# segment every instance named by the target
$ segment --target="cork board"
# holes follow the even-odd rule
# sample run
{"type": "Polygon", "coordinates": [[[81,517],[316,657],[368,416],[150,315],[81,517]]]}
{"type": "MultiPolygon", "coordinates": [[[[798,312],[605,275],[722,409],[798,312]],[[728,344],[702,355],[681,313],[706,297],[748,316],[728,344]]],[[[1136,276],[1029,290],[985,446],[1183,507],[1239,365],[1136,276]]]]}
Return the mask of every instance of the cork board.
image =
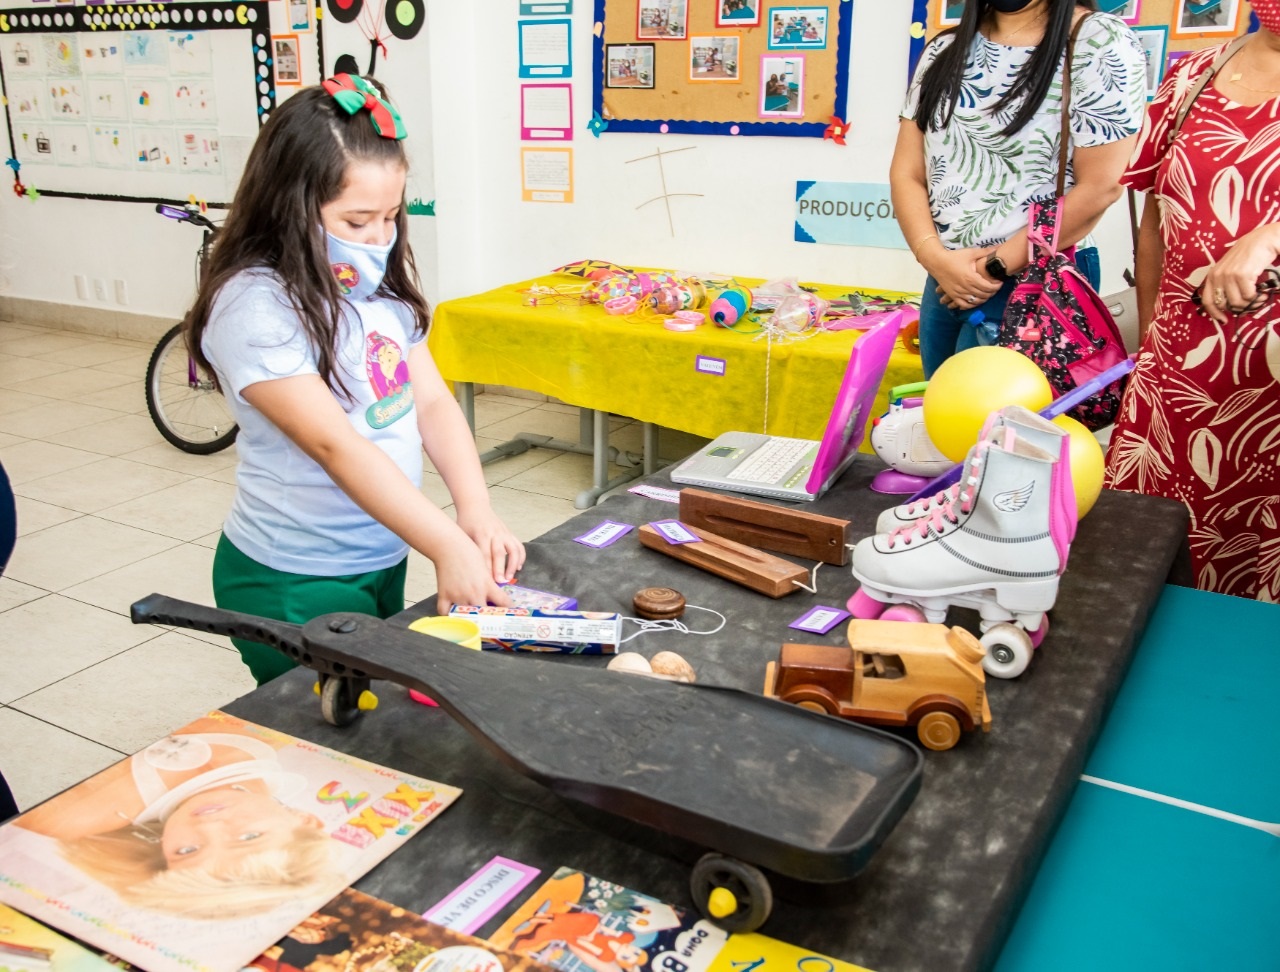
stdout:
{"type": "Polygon", "coordinates": [[[759,0],[596,0],[593,69],[594,108],[602,121],[592,127],[602,132],[672,132],[721,135],[763,135],[822,138],[835,118],[847,118],[849,55],[852,16],[850,0],[812,0],[798,3],[759,0]]]}
{"type": "MultiPolygon", "coordinates": [[[[1149,99],[1170,66],[1176,59],[1196,50],[1221,44],[1243,32],[1257,30],[1257,23],[1246,0],[1220,0],[1206,9],[1204,0],[1096,0],[1099,10],[1119,16],[1135,30],[1147,54],[1151,68],[1148,79],[1149,99]]],[[[926,42],[942,30],[957,23],[964,6],[964,0],[914,0],[910,64],[913,70],[926,42]]]]}

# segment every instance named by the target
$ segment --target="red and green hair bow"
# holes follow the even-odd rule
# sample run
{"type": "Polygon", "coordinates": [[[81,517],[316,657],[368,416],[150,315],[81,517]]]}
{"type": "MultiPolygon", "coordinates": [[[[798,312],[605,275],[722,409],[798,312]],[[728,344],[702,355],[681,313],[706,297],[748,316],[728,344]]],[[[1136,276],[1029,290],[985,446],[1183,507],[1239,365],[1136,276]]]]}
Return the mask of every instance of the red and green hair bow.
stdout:
{"type": "Polygon", "coordinates": [[[380,97],[376,89],[362,78],[343,73],[323,81],[323,87],[348,114],[354,114],[364,108],[369,110],[375,130],[383,137],[400,140],[408,136],[397,110],[380,97]]]}

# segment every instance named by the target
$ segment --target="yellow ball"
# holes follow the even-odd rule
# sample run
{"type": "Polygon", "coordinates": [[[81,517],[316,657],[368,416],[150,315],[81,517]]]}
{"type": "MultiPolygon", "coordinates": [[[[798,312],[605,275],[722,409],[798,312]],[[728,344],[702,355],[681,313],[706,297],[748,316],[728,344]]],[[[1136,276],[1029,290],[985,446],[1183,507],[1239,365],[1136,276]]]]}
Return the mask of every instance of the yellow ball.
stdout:
{"type": "Polygon", "coordinates": [[[960,462],[975,443],[988,416],[1004,406],[1016,404],[1037,412],[1052,401],[1053,393],[1048,381],[1035,363],[1017,351],[997,346],[980,346],[963,351],[946,360],[929,380],[923,399],[924,421],[929,438],[943,454],[955,462],[960,462]]]}
{"type": "Polygon", "coordinates": [[[1105,465],[1104,452],[1096,437],[1081,423],[1066,414],[1053,419],[1054,423],[1068,432],[1071,475],[1074,488],[1079,520],[1083,518],[1093,506],[1101,492],[1105,465]]]}
{"type": "Polygon", "coordinates": [[[738,903],[735,895],[727,888],[717,887],[711,891],[708,900],[708,910],[713,918],[724,918],[735,913],[738,908],[738,903]]]}

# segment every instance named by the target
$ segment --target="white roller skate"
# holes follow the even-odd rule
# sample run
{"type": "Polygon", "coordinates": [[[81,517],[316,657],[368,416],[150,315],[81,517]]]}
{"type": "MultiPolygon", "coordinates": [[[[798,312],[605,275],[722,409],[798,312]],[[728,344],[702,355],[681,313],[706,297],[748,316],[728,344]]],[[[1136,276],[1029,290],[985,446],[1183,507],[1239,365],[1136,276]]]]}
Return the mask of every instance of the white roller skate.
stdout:
{"type": "MultiPolygon", "coordinates": [[[[979,442],[986,441],[997,428],[1012,427],[1019,437],[1043,449],[1053,455],[1062,455],[1068,442],[1066,430],[1020,405],[1009,405],[989,415],[978,438],[979,442]]],[[[976,444],[966,457],[960,481],[933,495],[894,507],[881,513],[874,529],[877,534],[887,533],[896,528],[906,526],[927,515],[936,507],[955,501],[961,489],[972,476],[971,464],[975,456],[976,444]]]]}
{"type": "Polygon", "coordinates": [[[1059,460],[1066,450],[1051,452],[1032,444],[1007,425],[993,426],[971,453],[955,499],[933,505],[929,513],[911,523],[859,541],[853,553],[852,572],[861,585],[847,604],[854,617],[943,622],[950,606],[974,607],[981,616],[982,641],[988,652],[983,667],[994,677],[1010,678],[1022,673],[1047,629],[1046,613],[1053,606],[1075,528],[1076,512],[1068,462],[1059,460]]]}

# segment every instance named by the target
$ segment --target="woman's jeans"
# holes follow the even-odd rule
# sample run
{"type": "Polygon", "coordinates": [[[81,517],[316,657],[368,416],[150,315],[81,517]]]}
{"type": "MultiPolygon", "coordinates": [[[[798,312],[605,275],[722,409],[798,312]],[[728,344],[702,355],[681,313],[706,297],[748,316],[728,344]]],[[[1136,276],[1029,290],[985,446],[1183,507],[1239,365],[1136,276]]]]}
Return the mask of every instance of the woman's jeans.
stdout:
{"type": "Polygon", "coordinates": [[[995,295],[983,304],[971,308],[951,309],[941,303],[936,280],[930,275],[926,281],[920,309],[919,333],[923,370],[927,380],[946,359],[958,352],[977,346],[979,342],[973,319],[976,312],[982,315],[979,321],[1000,323],[1016,282],[1013,278],[1009,279],[995,295]]]}

